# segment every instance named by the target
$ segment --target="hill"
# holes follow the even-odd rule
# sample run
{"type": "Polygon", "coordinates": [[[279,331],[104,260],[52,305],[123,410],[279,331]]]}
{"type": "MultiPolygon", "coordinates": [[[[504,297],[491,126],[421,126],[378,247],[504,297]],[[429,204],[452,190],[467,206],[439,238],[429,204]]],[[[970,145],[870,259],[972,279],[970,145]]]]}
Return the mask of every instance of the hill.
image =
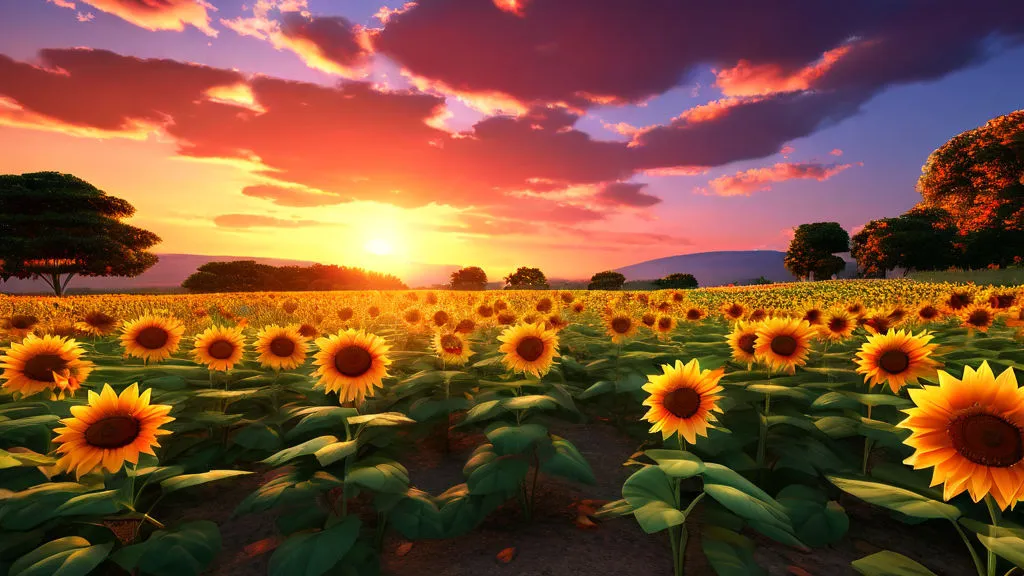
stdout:
{"type": "MultiPolygon", "coordinates": [[[[785,252],[770,250],[753,250],[751,251],[722,251],[687,254],[661,258],[619,268],[615,270],[625,275],[628,281],[638,281],[662,278],[673,273],[689,273],[694,275],[701,286],[718,286],[732,283],[745,284],[762,276],[774,282],[787,282],[796,280],[784,265],[785,252]]],[[[856,266],[846,257],[848,264],[842,277],[851,276],[856,266]]]]}

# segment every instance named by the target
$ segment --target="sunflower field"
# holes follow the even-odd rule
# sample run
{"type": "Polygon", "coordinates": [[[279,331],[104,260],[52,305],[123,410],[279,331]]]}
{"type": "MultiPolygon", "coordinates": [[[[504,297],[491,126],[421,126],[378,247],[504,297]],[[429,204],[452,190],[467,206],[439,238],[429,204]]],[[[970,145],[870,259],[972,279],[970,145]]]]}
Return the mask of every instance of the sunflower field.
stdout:
{"type": "Polygon", "coordinates": [[[716,574],[1008,575],[1024,570],[1024,520],[1014,507],[1024,494],[1024,289],[883,279],[656,292],[573,291],[253,293],[149,296],[0,297],[0,576],[114,574],[169,576],[212,574],[330,575],[515,573],[560,575],[581,573],[716,574]],[[528,551],[516,539],[533,535],[557,551],[527,569],[528,551]],[[481,552],[493,562],[481,572],[464,569],[474,548],[507,545],[481,552]]]}

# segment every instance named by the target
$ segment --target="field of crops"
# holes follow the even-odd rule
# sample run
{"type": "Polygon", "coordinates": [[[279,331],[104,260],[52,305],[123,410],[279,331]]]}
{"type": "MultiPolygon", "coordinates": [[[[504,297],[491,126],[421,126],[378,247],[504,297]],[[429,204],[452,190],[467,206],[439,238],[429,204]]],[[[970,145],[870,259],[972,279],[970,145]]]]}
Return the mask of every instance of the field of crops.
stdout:
{"type": "Polygon", "coordinates": [[[1024,289],[892,280],[802,283],[756,287],[654,292],[335,292],[150,296],[0,297],[0,576],[122,574],[165,576],[268,573],[274,576],[406,574],[719,574],[1005,575],[1024,568],[1024,525],[1012,506],[1024,497],[1024,388],[1024,289]]]}

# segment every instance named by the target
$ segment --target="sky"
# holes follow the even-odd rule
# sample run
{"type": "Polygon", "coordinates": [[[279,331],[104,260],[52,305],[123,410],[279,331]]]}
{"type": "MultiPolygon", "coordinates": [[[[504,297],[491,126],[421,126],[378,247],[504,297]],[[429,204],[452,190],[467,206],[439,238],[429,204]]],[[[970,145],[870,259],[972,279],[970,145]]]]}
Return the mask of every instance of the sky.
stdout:
{"type": "Polygon", "coordinates": [[[1013,0],[860,0],[840,3],[815,0],[424,0],[402,4],[383,0],[5,0],[0,3],[0,173],[69,172],[137,207],[131,222],[161,236],[157,252],[303,259],[406,275],[417,264],[482,266],[495,281],[520,266],[538,266],[553,278],[586,278],[596,272],[665,256],[719,250],[785,249],[798,224],[834,220],[853,232],[872,219],[899,215],[921,200],[914,186],[928,155],[954,135],[1024,106],[1024,3],[1013,0]]]}

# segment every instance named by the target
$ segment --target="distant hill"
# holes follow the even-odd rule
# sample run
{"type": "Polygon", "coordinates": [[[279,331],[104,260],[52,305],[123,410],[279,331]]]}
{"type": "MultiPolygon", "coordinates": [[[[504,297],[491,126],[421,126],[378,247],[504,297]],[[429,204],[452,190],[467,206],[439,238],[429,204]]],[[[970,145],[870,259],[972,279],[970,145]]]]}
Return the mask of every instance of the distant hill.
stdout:
{"type": "MultiPolygon", "coordinates": [[[[701,287],[726,285],[732,283],[745,284],[762,276],[774,282],[787,282],[796,280],[784,265],[785,252],[770,250],[754,250],[752,251],[719,251],[679,255],[652,260],[619,268],[616,270],[626,276],[627,281],[636,281],[658,279],[673,273],[689,273],[694,275],[701,287]]],[[[849,262],[843,276],[852,276],[855,266],[846,254],[839,254],[849,262]]]]}

